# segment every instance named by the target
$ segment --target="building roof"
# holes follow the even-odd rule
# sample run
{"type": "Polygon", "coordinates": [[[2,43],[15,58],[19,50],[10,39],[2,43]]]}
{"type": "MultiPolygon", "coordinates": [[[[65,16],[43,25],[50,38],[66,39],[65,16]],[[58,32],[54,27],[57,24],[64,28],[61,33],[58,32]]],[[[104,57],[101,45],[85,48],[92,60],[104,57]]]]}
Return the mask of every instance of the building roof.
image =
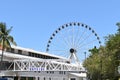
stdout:
{"type": "Polygon", "coordinates": [[[83,77],[83,78],[87,77],[87,74],[85,73],[71,73],[69,74],[75,76],[79,77],[83,77]]]}
{"type": "MultiPolygon", "coordinates": [[[[68,62],[68,59],[67,58],[55,55],[45,52],[37,51],[32,49],[20,47],[21,46],[12,46],[14,45],[10,46],[14,49],[21,50],[23,51],[35,53],[47,56],[55,57],[63,60],[67,60],[68,62]]],[[[11,53],[12,54],[8,53],[10,54],[4,53],[4,56],[13,58],[17,57],[15,58],[31,58],[29,56],[25,56],[17,54],[14,54],[14,55],[11,53]]],[[[34,58],[32,57],[31,57],[32,59],[34,58]]]]}

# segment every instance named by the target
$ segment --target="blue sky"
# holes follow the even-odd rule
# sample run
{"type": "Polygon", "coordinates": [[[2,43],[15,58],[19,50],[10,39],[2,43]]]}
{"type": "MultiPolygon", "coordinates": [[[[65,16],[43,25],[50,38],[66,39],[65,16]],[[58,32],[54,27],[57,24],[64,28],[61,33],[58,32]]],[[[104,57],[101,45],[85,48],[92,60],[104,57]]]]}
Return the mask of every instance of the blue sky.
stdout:
{"type": "Polygon", "coordinates": [[[88,25],[94,29],[97,33],[101,39],[102,43],[103,44],[104,44],[104,40],[103,37],[109,35],[107,34],[112,34],[116,33],[117,29],[116,23],[120,21],[120,0],[1,0],[0,3],[0,22],[4,22],[7,24],[8,28],[11,26],[13,26],[13,31],[12,29],[11,35],[13,35],[16,42],[17,42],[18,46],[29,48],[41,51],[45,51],[46,49],[47,42],[51,34],[60,26],[67,23],[72,22],[79,22],[84,23],[88,25]]]}

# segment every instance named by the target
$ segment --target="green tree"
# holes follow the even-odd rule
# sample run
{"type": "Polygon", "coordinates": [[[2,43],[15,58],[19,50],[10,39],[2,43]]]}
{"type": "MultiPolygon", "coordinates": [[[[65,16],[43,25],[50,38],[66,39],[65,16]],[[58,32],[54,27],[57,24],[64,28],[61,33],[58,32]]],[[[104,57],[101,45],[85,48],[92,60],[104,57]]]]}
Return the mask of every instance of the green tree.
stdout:
{"type": "MultiPolygon", "coordinates": [[[[106,70],[108,71],[106,75],[108,75],[111,80],[114,80],[115,77],[117,72],[117,67],[119,64],[117,58],[118,54],[119,56],[120,49],[119,51],[120,47],[119,49],[120,45],[120,36],[118,32],[117,34],[111,35],[108,36],[107,40],[105,45],[107,46],[105,46],[106,48],[107,53],[105,54],[108,54],[107,58],[106,62],[107,61],[108,64],[109,62],[108,66],[112,69],[107,70],[107,67],[106,70]]],[[[106,64],[106,66],[107,66],[107,65],[106,64]]]]}
{"type": "Polygon", "coordinates": [[[102,57],[98,57],[101,55],[99,55],[99,51],[95,46],[94,48],[89,50],[89,52],[92,54],[85,60],[83,65],[84,65],[88,72],[88,77],[92,79],[93,80],[99,80],[100,78],[101,73],[101,69],[100,65],[101,67],[100,62],[100,58],[102,57]]]}
{"type": "Polygon", "coordinates": [[[11,48],[11,44],[12,44],[16,45],[16,41],[15,43],[14,38],[10,35],[11,29],[12,31],[12,27],[11,27],[8,29],[7,30],[6,24],[1,22],[0,25],[0,45],[2,48],[1,63],[3,61],[3,57],[4,51],[6,48],[11,48]]]}
{"type": "Polygon", "coordinates": [[[90,57],[89,57],[85,60],[84,64],[90,75],[92,75],[92,80],[101,80],[102,77],[102,80],[107,80],[105,79],[114,80],[118,80],[117,77],[118,77],[117,74],[118,74],[117,67],[120,66],[120,22],[116,24],[118,26],[118,30],[117,30],[118,32],[114,34],[111,34],[105,37],[105,45],[100,47],[101,48],[96,49],[94,48],[90,50],[91,54],[90,57]]]}

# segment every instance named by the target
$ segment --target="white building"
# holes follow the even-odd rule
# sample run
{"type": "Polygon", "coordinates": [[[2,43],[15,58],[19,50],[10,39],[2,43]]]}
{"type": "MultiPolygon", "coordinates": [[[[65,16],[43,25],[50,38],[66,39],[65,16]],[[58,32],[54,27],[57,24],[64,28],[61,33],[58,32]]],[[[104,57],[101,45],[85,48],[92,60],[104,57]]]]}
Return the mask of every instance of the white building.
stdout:
{"type": "MultiPolygon", "coordinates": [[[[6,78],[8,79],[17,80],[86,80],[86,73],[82,65],[78,64],[74,64],[72,63],[67,59],[63,57],[50,54],[43,52],[36,51],[31,49],[24,48],[16,46],[12,46],[12,48],[10,49],[6,49],[6,51],[4,53],[3,61],[1,65],[0,63],[1,68],[0,75],[2,80],[6,78]]],[[[0,56],[2,52],[0,49],[0,56]]]]}

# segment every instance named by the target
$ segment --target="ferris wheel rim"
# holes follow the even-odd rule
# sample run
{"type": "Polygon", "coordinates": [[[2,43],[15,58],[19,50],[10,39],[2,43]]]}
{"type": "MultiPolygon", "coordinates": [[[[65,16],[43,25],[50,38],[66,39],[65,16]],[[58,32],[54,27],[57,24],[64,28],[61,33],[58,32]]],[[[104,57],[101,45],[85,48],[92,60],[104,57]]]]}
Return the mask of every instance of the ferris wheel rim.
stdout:
{"type": "Polygon", "coordinates": [[[100,39],[94,29],[93,29],[89,26],[83,23],[77,22],[69,22],[71,23],[67,23],[59,27],[58,28],[58,29],[53,32],[48,41],[47,44],[46,52],[49,52],[49,48],[52,41],[52,38],[53,40],[57,33],[58,33],[62,30],[68,27],[73,26],[80,26],[85,28],[91,30],[93,34],[94,34],[97,39],[99,44],[101,45],[101,43],[100,39]]]}
{"type": "MultiPolygon", "coordinates": [[[[76,25],[77,26],[81,28],[84,28],[86,32],[86,30],[87,30],[91,32],[91,34],[89,35],[94,34],[92,36],[96,37],[95,38],[96,41],[97,39],[97,44],[98,42],[99,46],[101,46],[101,42],[100,39],[94,29],[93,29],[89,26],[83,23],[77,22],[69,22],[71,23],[67,23],[62,25],[55,30],[50,37],[47,44],[46,52],[50,52],[49,48],[51,47],[51,44],[54,39],[57,35],[57,34],[61,32],[65,29],[73,27],[73,29],[76,25]]],[[[67,57],[70,62],[72,62],[73,58],[74,59],[74,63],[80,65],[82,67],[81,63],[78,58],[77,53],[78,49],[74,48],[76,46],[71,46],[73,47],[70,47],[68,51],[69,51],[70,55],[67,57]]],[[[82,45],[77,48],[84,46],[85,45],[82,45]]],[[[86,38],[89,37],[91,36],[87,36],[86,38]]],[[[74,43],[71,44],[74,45],[74,43]]]]}

